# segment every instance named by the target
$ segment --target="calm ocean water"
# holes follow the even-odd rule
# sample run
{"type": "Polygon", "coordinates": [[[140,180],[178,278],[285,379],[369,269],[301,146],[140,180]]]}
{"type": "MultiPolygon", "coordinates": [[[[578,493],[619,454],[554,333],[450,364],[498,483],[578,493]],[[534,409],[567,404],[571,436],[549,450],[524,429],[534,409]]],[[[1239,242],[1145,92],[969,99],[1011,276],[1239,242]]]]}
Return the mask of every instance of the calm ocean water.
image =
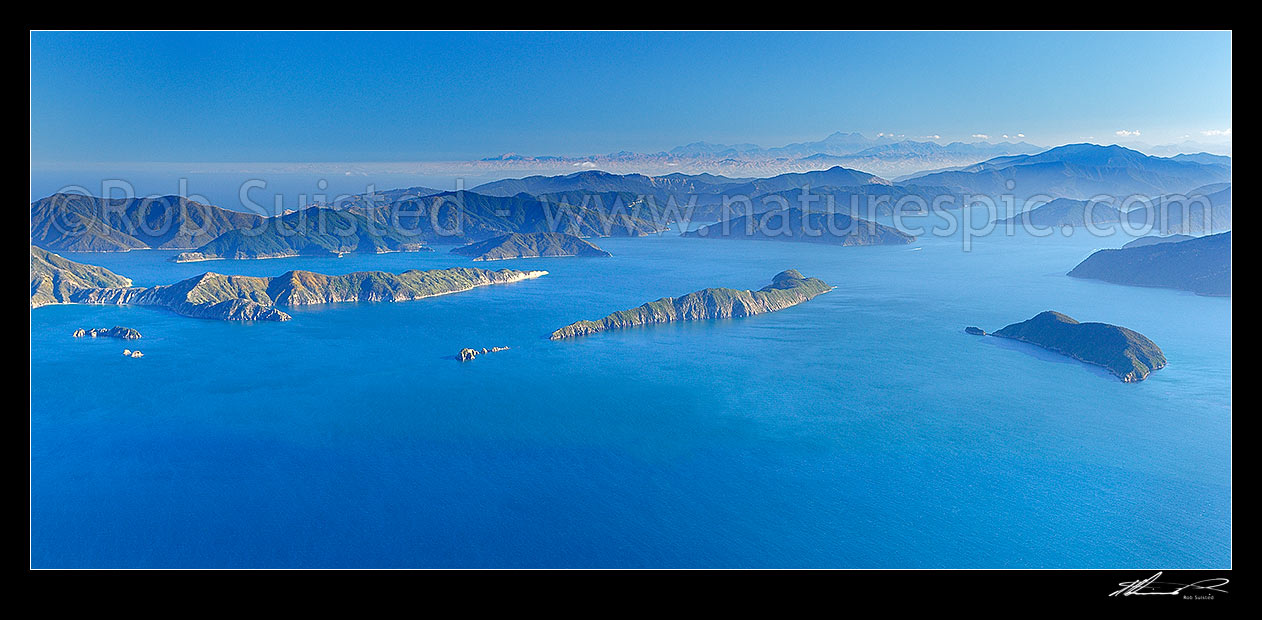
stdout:
{"type": "Polygon", "coordinates": [[[173,264],[159,251],[64,256],[129,275],[139,285],[166,284],[204,271],[272,276],[298,267],[328,273],[469,265],[548,269],[545,278],[408,303],[343,304],[293,309],[294,321],[245,325],[185,318],[151,307],[53,306],[31,311],[32,562],[36,567],[1161,567],[1228,567],[1231,563],[1231,301],[1179,292],[1082,281],[1063,275],[1094,249],[1122,244],[1080,233],[1071,238],[987,237],[963,253],[959,239],[923,238],[912,246],[844,248],[792,243],[684,239],[673,236],[596,240],[614,259],[539,259],[482,264],[445,253],[173,264]],[[823,279],[837,290],[782,312],[742,319],[661,326],[551,343],[546,334],[568,322],[707,287],[759,288],[786,267],[823,279]],[[963,334],[966,324],[993,330],[1048,309],[1137,329],[1160,345],[1171,363],[1140,384],[1123,384],[1101,370],[1026,345],[963,334]],[[139,329],[143,341],[74,340],[73,329],[117,325],[139,329]],[[513,348],[463,364],[452,358],[462,346],[513,348]],[[137,345],[146,357],[126,360],[120,350],[137,345]]]}

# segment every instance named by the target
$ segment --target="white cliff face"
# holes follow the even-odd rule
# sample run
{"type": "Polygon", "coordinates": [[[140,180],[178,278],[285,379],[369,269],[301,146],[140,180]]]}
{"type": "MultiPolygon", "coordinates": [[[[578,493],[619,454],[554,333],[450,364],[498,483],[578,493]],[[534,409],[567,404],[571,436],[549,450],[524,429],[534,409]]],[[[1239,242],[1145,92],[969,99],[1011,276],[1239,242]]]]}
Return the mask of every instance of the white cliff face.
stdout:
{"type": "Polygon", "coordinates": [[[548,274],[549,272],[542,270],[531,270],[533,271],[517,272],[513,275],[497,283],[508,283],[521,281],[541,277],[548,274]]]}

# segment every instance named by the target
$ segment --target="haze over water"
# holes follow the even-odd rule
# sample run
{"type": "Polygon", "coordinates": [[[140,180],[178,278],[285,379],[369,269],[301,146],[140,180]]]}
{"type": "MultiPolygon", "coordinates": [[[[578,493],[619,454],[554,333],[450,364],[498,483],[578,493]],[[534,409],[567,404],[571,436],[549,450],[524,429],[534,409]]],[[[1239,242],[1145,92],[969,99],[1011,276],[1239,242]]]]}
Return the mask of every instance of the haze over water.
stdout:
{"type": "MultiPolygon", "coordinates": [[[[854,247],[658,237],[597,239],[612,259],[537,259],[475,264],[482,267],[549,270],[544,278],[411,302],[293,307],[290,322],[245,324],[193,319],[146,307],[52,306],[32,311],[32,561],[35,566],[452,566],[1023,567],[1229,567],[1231,522],[1231,300],[1175,291],[1117,286],[1063,275],[1096,248],[1119,247],[1127,238],[1103,239],[1080,233],[1068,238],[989,235],[962,252],[960,240],[926,236],[909,246],[854,247]],[[670,324],[553,343],[546,334],[569,322],[708,287],[758,288],[788,267],[838,288],[782,312],[739,319],[670,324]],[[1099,369],[1024,344],[963,334],[966,324],[993,330],[1049,309],[1133,328],[1159,343],[1170,364],[1138,384],[1124,384],[1099,369]],[[120,324],[142,331],[143,360],[122,358],[123,341],[72,339],[73,329],[120,324]],[[513,347],[463,364],[452,358],[461,347],[513,347]]],[[[268,276],[299,268],[326,273],[471,265],[441,246],[433,253],[173,264],[164,251],[64,255],[132,277],[137,285],[168,283],[207,271],[268,276]]]]}

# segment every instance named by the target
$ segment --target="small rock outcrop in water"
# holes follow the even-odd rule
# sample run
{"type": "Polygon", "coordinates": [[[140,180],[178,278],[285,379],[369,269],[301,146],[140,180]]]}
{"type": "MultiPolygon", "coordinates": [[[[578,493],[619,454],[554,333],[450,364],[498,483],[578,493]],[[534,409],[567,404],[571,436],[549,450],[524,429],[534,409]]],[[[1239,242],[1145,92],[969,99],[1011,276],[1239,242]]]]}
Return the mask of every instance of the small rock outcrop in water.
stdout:
{"type": "Polygon", "coordinates": [[[973,326],[967,326],[964,331],[968,334],[979,336],[984,336],[988,334],[980,328],[973,326]]]}
{"type": "Polygon", "coordinates": [[[474,256],[473,261],[486,261],[541,257],[609,257],[611,254],[586,240],[570,234],[550,232],[538,233],[514,233],[500,236],[484,241],[452,249],[452,253],[467,256],[474,256]]]}
{"type": "Polygon", "coordinates": [[[184,316],[225,320],[256,321],[286,321],[292,317],[276,307],[363,301],[406,301],[469,290],[476,287],[510,283],[547,275],[546,271],[489,270],[472,268],[452,268],[423,271],[411,270],[398,274],[382,272],[357,272],[340,276],[332,276],[305,271],[291,271],[276,277],[237,276],[208,273],[173,284],[150,287],[122,287],[79,289],[69,296],[70,303],[121,305],[152,305],[165,307],[184,316]]]}
{"type": "Polygon", "coordinates": [[[96,338],[97,337],[110,337],[128,340],[137,339],[142,337],[140,333],[134,329],[118,326],[109,329],[103,328],[97,328],[86,330],[82,328],[78,329],[73,333],[73,337],[79,338],[86,337],[96,338]]]}
{"type": "Polygon", "coordinates": [[[557,330],[549,336],[554,340],[584,336],[604,331],[667,322],[750,316],[784,309],[805,302],[834,288],[815,278],[807,278],[795,270],[787,270],[775,276],[771,284],[757,291],[717,288],[705,289],[676,298],[666,297],[629,310],[616,312],[596,321],[579,321],[557,330]]]}
{"type": "Polygon", "coordinates": [[[133,350],[124,349],[123,354],[124,357],[139,358],[143,357],[143,353],[138,350],[132,351],[133,350]]]}
{"type": "Polygon", "coordinates": [[[1026,321],[1010,325],[990,334],[997,337],[1012,339],[1033,344],[1087,363],[1103,367],[1127,383],[1142,381],[1152,372],[1165,366],[1167,361],[1159,347],[1150,339],[1130,329],[1103,323],[1081,323],[1063,314],[1053,311],[1045,311],[1026,321]]]}
{"type": "Polygon", "coordinates": [[[502,347],[495,347],[478,349],[470,348],[462,348],[458,355],[458,359],[463,362],[475,359],[477,355],[482,354],[504,351],[509,349],[509,347],[506,346],[502,347]]]}

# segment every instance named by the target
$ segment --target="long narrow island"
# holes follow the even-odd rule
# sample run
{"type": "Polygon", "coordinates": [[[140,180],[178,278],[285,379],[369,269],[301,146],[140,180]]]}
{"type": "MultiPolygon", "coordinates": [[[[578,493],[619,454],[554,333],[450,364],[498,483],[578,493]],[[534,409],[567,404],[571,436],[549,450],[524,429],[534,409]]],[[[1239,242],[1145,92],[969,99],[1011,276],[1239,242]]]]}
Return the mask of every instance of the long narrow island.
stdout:
{"type": "Polygon", "coordinates": [[[576,322],[552,332],[549,339],[556,340],[585,336],[604,331],[661,323],[750,316],[780,310],[797,305],[834,289],[818,278],[806,278],[800,272],[790,269],[777,274],[769,285],[757,291],[722,288],[709,288],[679,297],[665,297],[632,309],[616,312],[596,321],[585,320],[576,322]]]}
{"type": "Polygon", "coordinates": [[[55,255],[48,261],[32,248],[32,307],[44,303],[64,303],[161,306],[188,317],[248,321],[286,321],[293,317],[276,307],[364,301],[400,302],[465,291],[482,286],[513,283],[546,275],[547,271],[492,270],[462,267],[430,270],[411,270],[398,274],[376,271],[333,276],[306,271],[290,271],[276,277],[237,276],[207,273],[168,285],[132,287],[129,280],[113,274],[95,279],[78,278],[73,286],[56,286],[69,280],[69,273],[85,273],[85,269],[100,269],[72,262],[55,255]],[[57,290],[60,295],[48,301],[50,288],[57,290]]]}

